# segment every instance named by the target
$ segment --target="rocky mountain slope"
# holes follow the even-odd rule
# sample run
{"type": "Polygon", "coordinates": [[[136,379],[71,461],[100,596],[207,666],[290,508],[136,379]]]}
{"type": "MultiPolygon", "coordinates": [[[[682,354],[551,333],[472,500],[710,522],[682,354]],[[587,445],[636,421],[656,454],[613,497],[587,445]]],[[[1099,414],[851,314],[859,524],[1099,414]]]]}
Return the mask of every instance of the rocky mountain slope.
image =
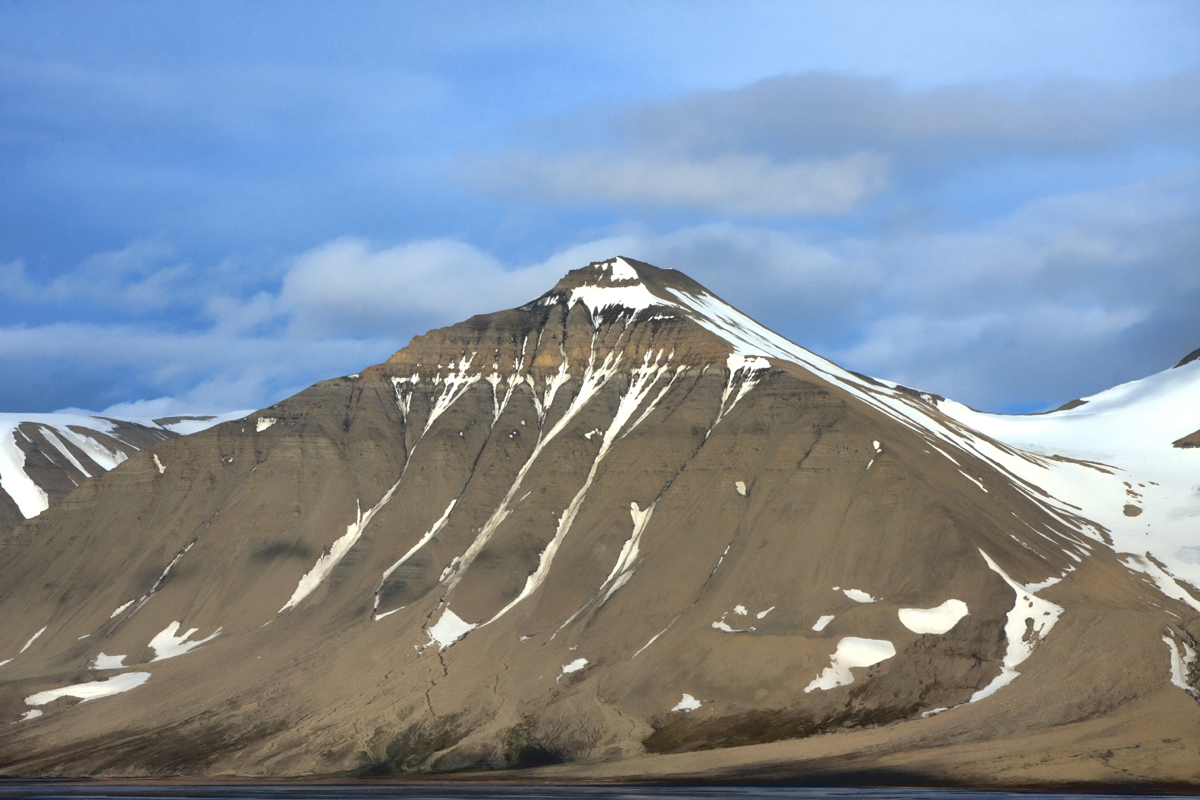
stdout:
{"type": "Polygon", "coordinates": [[[146,420],[129,420],[59,412],[50,414],[0,414],[0,533],[6,533],[22,520],[35,516],[76,488],[81,482],[115,467],[134,453],[153,446],[164,439],[196,432],[221,422],[223,418],[215,416],[185,416],[146,420]]]}
{"type": "Polygon", "coordinates": [[[1196,656],[1200,606],[1194,555],[1200,450],[1171,446],[1200,426],[1200,361],[1096,397],[1070,411],[1012,421],[844,370],[758,325],[685,276],[624,258],[577,269],[532,303],[419,336],[385,363],[317,385],[269,409],[140,451],[0,539],[0,718],[10,720],[0,744],[0,772],[24,775],[369,775],[564,764],[538,772],[567,778],[684,775],[859,775],[875,769],[917,780],[1001,785],[1087,781],[1200,785],[1200,706],[1196,656]]]}

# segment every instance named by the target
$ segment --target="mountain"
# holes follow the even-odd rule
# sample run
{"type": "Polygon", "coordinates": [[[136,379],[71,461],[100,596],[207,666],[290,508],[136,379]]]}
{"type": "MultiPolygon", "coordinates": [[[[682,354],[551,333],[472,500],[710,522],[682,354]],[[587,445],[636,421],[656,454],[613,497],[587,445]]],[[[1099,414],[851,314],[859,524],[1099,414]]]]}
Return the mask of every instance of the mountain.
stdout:
{"type": "Polygon", "coordinates": [[[0,532],[7,532],[22,520],[35,516],[76,488],[83,481],[115,467],[134,453],[153,446],[164,439],[199,431],[224,420],[223,416],[182,416],[148,420],[126,420],[81,414],[59,412],[50,414],[0,414],[0,532]]]}
{"type": "Polygon", "coordinates": [[[669,777],[955,783],[986,785],[1200,786],[1200,694],[1197,673],[1200,598],[1194,560],[1197,450],[1171,444],[1200,427],[1200,360],[1109,392],[1068,410],[1020,419],[984,415],[936,396],[849,372],[760,326],[681,273],[621,257],[575,270],[532,303],[421,335],[386,362],[312,387],[272,407],[133,454],[0,539],[0,718],[11,721],[0,744],[0,772],[28,776],[243,776],[382,775],[530,767],[519,780],[640,780],[669,777]]]}

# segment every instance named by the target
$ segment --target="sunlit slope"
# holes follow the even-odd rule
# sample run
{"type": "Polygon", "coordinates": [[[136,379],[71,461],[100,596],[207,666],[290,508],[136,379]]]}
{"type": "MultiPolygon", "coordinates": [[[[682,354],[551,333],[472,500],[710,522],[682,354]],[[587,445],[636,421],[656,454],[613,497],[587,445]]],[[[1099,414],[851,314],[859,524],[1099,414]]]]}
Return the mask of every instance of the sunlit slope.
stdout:
{"type": "Polygon", "coordinates": [[[545,295],[518,309],[483,316],[419,337],[384,364],[319,384],[275,406],[135,455],[3,539],[0,569],[0,713],[16,723],[0,752],[0,766],[17,774],[208,774],[287,775],[453,769],[624,758],[913,725],[948,740],[985,741],[1068,726],[1166,692],[1179,700],[1178,717],[1161,720],[1164,740],[1194,731],[1195,608],[1165,594],[1106,544],[1101,523],[1018,474],[1044,461],[944,413],[926,396],[849,373],[759,326],[681,274],[616,258],[574,271],[545,295]]]}

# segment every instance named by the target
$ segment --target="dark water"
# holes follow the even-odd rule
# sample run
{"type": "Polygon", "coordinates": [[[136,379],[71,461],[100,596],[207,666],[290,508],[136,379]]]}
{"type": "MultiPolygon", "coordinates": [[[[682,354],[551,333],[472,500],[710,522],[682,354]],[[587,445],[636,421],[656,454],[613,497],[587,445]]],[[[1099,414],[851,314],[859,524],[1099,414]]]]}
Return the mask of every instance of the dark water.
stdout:
{"type": "Polygon", "coordinates": [[[724,800],[890,800],[1062,800],[1140,798],[1146,795],[1045,794],[924,789],[875,789],[752,787],[748,786],[670,787],[649,786],[593,787],[513,787],[493,788],[467,787],[335,786],[200,786],[196,787],[104,786],[70,785],[51,783],[0,782],[0,800],[12,798],[44,798],[64,800],[352,800],[356,798],[411,798],[415,800],[724,800]]]}

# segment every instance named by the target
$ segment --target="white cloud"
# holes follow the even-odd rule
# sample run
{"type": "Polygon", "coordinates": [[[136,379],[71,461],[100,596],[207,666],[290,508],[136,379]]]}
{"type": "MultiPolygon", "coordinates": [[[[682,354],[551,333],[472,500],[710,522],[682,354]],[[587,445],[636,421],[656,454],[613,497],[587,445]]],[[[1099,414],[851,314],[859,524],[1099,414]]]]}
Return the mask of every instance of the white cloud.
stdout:
{"type": "MultiPolygon", "coordinates": [[[[1041,198],[992,223],[966,230],[884,233],[873,238],[788,231],[729,223],[689,226],[661,232],[636,228],[565,247],[534,263],[508,264],[483,248],[443,238],[383,246],[358,238],[334,239],[286,261],[273,288],[241,296],[235,293],[208,301],[206,317],[186,332],[170,332],[168,324],[60,324],[0,327],[0,361],[21,381],[92,383],[102,367],[108,376],[127,375],[127,391],[170,400],[192,411],[263,407],[320,379],[355,371],[383,360],[423,330],[525,303],[550,288],[567,271],[619,253],[683,271],[779,333],[855,369],[996,410],[1033,398],[1056,403],[1167,367],[1198,345],[1194,310],[1200,302],[1199,174],[1187,173],[1111,189],[1041,198]]],[[[157,268],[142,266],[124,272],[134,284],[157,268]]],[[[0,268],[20,279],[24,266],[16,261],[0,268]]],[[[92,285],[82,271],[79,286],[92,285]]]]}
{"type": "MultiPolygon", "coordinates": [[[[273,306],[267,297],[255,299],[259,309],[288,319],[294,336],[365,335],[399,336],[415,324],[447,325],[470,316],[522,305],[552,287],[567,271],[616,254],[613,249],[637,242],[629,237],[607,238],[564,250],[537,264],[506,268],[496,257],[472,245],[445,239],[416,241],[382,249],[361,238],[346,237],[312,248],[296,258],[286,272],[277,301],[273,306]]],[[[222,312],[222,320],[243,313],[233,307],[222,312]]]]}

